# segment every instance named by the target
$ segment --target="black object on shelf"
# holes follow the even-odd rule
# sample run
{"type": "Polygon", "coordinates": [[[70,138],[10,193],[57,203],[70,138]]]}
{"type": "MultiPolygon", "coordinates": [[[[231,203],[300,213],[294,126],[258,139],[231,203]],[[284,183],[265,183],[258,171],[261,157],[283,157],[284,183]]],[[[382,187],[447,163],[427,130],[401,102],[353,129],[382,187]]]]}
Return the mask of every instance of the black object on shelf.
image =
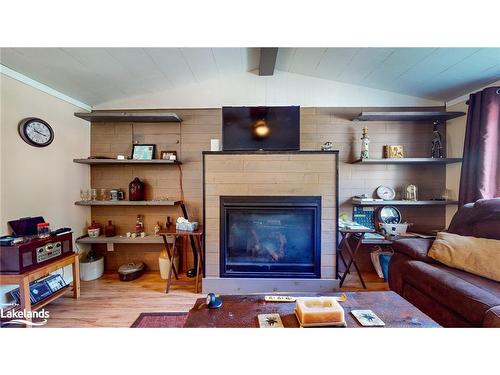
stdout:
{"type": "Polygon", "coordinates": [[[466,115],[466,112],[457,112],[435,111],[408,111],[406,112],[362,112],[351,120],[356,121],[445,121],[466,115]]]}
{"type": "Polygon", "coordinates": [[[364,159],[358,159],[350,163],[353,164],[412,164],[416,165],[423,164],[447,164],[458,163],[462,162],[462,158],[386,158],[376,159],[366,158],[364,159]]]}

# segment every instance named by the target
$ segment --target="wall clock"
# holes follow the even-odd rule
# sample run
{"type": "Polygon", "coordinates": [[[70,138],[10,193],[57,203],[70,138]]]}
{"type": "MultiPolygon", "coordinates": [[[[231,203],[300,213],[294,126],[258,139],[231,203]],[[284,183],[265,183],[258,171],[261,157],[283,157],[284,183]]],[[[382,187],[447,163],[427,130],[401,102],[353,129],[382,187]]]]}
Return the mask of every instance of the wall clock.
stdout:
{"type": "Polygon", "coordinates": [[[21,137],[24,141],[30,145],[37,147],[45,147],[51,144],[54,139],[54,132],[50,125],[45,121],[39,118],[29,117],[21,120],[18,127],[18,131],[21,137]]]}

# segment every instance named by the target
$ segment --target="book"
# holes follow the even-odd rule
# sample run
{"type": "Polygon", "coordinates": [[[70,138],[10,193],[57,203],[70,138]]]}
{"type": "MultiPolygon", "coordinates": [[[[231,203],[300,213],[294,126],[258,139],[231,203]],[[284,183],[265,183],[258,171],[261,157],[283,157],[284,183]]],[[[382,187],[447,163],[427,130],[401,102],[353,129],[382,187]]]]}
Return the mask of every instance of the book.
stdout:
{"type": "Polygon", "coordinates": [[[351,314],[355,317],[362,326],[385,326],[385,323],[371,310],[351,310],[351,314]]]}
{"type": "Polygon", "coordinates": [[[276,314],[259,314],[258,317],[259,327],[262,328],[284,328],[280,315],[275,313],[276,314]]]}

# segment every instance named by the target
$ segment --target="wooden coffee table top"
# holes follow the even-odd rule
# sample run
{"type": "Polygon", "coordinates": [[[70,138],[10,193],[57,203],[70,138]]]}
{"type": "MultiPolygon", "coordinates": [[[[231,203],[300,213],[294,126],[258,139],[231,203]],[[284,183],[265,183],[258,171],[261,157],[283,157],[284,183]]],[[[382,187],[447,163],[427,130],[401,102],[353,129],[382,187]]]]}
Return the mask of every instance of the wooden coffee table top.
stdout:
{"type": "MultiPolygon", "coordinates": [[[[258,328],[257,314],[279,313],[285,328],[300,328],[294,313],[295,302],[288,303],[280,302],[264,302],[264,295],[225,295],[220,297],[224,303],[220,309],[207,309],[204,297],[197,300],[194,306],[189,312],[185,327],[197,328],[258,328]]],[[[349,311],[359,309],[370,309],[382,319],[388,328],[403,328],[440,327],[437,323],[397,294],[390,291],[382,292],[346,292],[348,299],[340,304],[344,308],[347,327],[352,328],[362,327],[349,311]]],[[[340,295],[343,293],[333,293],[329,295],[340,295]]],[[[303,294],[303,296],[311,296],[311,294],[303,294]]],[[[290,294],[296,296],[300,295],[290,294]]]]}

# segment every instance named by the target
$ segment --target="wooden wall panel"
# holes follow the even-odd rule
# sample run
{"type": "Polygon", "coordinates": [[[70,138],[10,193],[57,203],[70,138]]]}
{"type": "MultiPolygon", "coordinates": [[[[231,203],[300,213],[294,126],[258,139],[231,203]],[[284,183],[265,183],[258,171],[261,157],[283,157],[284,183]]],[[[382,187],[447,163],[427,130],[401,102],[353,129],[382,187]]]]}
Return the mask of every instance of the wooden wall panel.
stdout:
{"type": "MultiPolygon", "coordinates": [[[[339,193],[340,212],[352,213],[352,207],[349,202],[353,195],[365,193],[372,194],[376,187],[383,184],[395,188],[398,192],[407,183],[417,184],[422,199],[438,196],[445,187],[445,166],[363,165],[352,165],[349,161],[359,158],[362,126],[368,126],[371,142],[371,157],[382,157],[382,147],[386,144],[403,144],[407,157],[424,157],[430,154],[432,131],[432,123],[384,122],[351,122],[350,118],[364,110],[387,110],[384,108],[301,108],[301,150],[318,150],[324,142],[331,141],[340,152],[339,179],[339,193]]],[[[182,162],[184,194],[190,217],[202,221],[202,151],[210,149],[210,138],[221,139],[221,108],[215,109],[171,109],[183,119],[182,124],[170,123],[137,124],[131,123],[107,123],[91,124],[91,155],[114,157],[119,153],[130,155],[133,141],[158,143],[157,152],[164,148],[179,150],[179,158],[182,162]]],[[[120,188],[128,192],[128,183],[136,176],[146,181],[148,199],[164,196],[180,200],[179,177],[178,170],[173,166],[93,166],[91,174],[92,187],[120,188]]],[[[93,207],[92,218],[104,224],[108,218],[116,221],[121,232],[133,227],[137,213],[144,214],[147,231],[151,232],[157,220],[164,222],[167,215],[175,217],[180,215],[180,209],[170,207],[104,208],[93,207]]],[[[442,228],[445,224],[444,209],[439,207],[401,208],[406,221],[418,223],[413,229],[431,229],[442,228]]],[[[307,182],[316,184],[316,178],[324,178],[310,173],[305,165],[298,164],[268,178],[278,182],[296,178],[298,173],[302,175],[297,191],[301,191],[301,185],[307,182]]],[[[242,160],[222,160],[212,167],[221,172],[242,172],[238,178],[251,179],[263,164],[252,165],[253,171],[246,169],[242,160]]],[[[264,188],[261,181],[248,188],[248,193],[257,193],[264,188]]],[[[225,192],[230,195],[235,187],[225,183],[225,192]]],[[[274,163],[279,166],[280,157],[276,156],[274,163]]],[[[120,253],[118,246],[114,256],[120,253]]]]}

